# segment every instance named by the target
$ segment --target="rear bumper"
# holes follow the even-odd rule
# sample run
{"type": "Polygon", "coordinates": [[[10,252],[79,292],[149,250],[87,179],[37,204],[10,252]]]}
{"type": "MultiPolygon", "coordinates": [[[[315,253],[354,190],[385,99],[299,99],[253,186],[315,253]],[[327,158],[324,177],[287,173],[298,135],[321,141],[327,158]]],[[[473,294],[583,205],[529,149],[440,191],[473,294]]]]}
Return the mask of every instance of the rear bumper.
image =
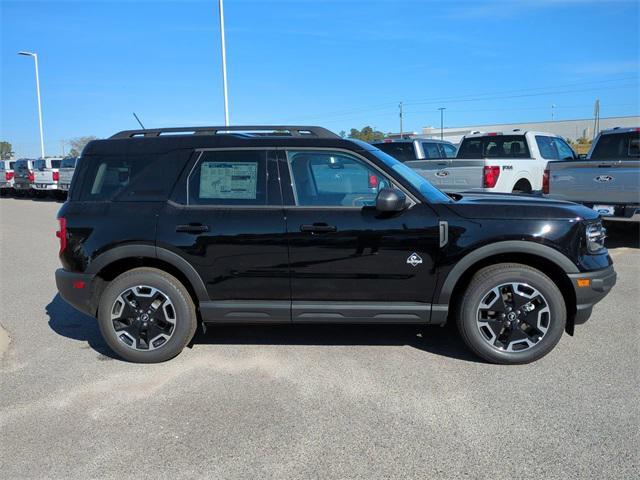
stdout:
{"type": "Polygon", "coordinates": [[[39,183],[36,182],[32,183],[32,188],[36,190],[47,191],[55,190],[59,189],[57,183],[39,183]]]}
{"type": "Polygon", "coordinates": [[[591,272],[572,274],[568,275],[573,285],[576,296],[576,315],[574,323],[579,324],[585,323],[591,315],[593,306],[600,301],[606,296],[616,283],[617,275],[612,265],[604,269],[591,272]],[[577,285],[579,280],[585,285],[581,287],[577,285]]]}
{"type": "Polygon", "coordinates": [[[93,291],[94,287],[94,275],[69,272],[61,268],[55,271],[56,285],[60,295],[64,300],[78,310],[91,316],[95,316],[97,309],[97,305],[94,299],[93,291]]]}

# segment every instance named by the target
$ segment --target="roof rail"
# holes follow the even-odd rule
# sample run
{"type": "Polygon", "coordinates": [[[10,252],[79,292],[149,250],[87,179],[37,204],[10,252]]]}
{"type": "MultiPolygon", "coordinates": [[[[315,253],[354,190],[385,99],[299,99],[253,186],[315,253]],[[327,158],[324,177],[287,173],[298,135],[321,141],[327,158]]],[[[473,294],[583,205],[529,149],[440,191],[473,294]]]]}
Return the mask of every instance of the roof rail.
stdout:
{"type": "Polygon", "coordinates": [[[214,135],[232,133],[245,134],[249,136],[280,136],[303,137],[328,138],[340,138],[338,135],[322,127],[312,126],[260,125],[262,126],[216,126],[194,127],[183,127],[127,130],[116,133],[109,138],[114,139],[143,137],[156,137],[164,135],[214,135]]]}

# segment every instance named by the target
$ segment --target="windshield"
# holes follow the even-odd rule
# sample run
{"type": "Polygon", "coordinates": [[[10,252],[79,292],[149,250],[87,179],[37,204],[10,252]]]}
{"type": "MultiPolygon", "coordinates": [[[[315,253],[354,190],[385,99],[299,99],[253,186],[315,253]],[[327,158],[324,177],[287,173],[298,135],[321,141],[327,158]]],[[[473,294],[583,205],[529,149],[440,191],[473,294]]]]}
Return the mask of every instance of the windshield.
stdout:
{"type": "Polygon", "coordinates": [[[386,165],[391,168],[403,178],[406,180],[430,202],[435,203],[451,203],[452,201],[448,196],[439,190],[415,171],[386,153],[374,147],[369,151],[379,159],[386,165]]]}
{"type": "Polygon", "coordinates": [[[36,160],[33,162],[33,166],[34,170],[44,170],[46,167],[46,161],[44,160],[36,160]]]}
{"type": "Polygon", "coordinates": [[[76,165],[76,158],[74,157],[70,157],[62,160],[61,164],[61,168],[74,168],[76,165]]]}
{"type": "Polygon", "coordinates": [[[529,158],[530,156],[526,140],[524,135],[492,135],[490,136],[465,138],[462,143],[458,151],[457,159],[482,158],[529,158]]]}

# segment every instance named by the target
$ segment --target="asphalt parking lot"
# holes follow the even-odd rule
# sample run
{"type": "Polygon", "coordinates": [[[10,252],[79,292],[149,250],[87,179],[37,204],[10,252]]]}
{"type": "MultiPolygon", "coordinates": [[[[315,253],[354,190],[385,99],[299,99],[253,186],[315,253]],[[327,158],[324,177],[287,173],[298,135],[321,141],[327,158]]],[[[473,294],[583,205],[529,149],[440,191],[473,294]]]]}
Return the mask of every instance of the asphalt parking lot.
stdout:
{"type": "Polygon", "coordinates": [[[640,252],[637,232],[616,229],[608,240],[620,280],[610,295],[595,308],[593,318],[572,337],[565,335],[556,349],[537,363],[523,366],[496,366],[483,363],[467,351],[452,328],[312,326],[210,328],[205,336],[199,332],[193,346],[172,361],[157,365],[136,365],[117,360],[102,340],[95,321],[77,312],[57,296],[53,273],[58,266],[55,213],[61,204],[48,200],[1,198],[0,215],[0,350],[8,334],[10,341],[0,361],[0,476],[4,478],[367,478],[635,478],[640,467],[640,337],[638,325],[640,306],[640,252]]]}

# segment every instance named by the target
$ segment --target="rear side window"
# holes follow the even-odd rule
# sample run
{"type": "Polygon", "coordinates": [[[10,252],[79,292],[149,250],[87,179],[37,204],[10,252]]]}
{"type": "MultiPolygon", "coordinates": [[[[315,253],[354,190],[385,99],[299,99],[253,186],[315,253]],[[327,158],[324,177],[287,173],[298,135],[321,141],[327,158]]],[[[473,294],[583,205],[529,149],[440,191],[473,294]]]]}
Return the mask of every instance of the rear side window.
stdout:
{"type": "Polygon", "coordinates": [[[438,144],[431,142],[424,142],[422,143],[425,159],[437,159],[443,157],[438,147],[438,144]]]}
{"type": "Polygon", "coordinates": [[[542,158],[549,160],[555,160],[559,158],[558,153],[556,146],[551,137],[545,136],[536,136],[535,139],[542,158]]]}
{"type": "Polygon", "coordinates": [[[404,162],[412,160],[416,160],[415,151],[414,146],[412,142],[390,142],[386,143],[376,143],[375,145],[377,148],[390,155],[399,161],[404,162]]]}
{"type": "Polygon", "coordinates": [[[483,137],[464,139],[460,147],[457,158],[530,158],[530,154],[524,135],[496,135],[483,137]]]}
{"type": "Polygon", "coordinates": [[[188,204],[193,205],[212,205],[229,206],[233,205],[260,206],[268,205],[270,200],[267,194],[267,151],[239,150],[237,151],[215,151],[203,152],[188,179],[188,204]]]}
{"type": "Polygon", "coordinates": [[[156,155],[106,156],[91,156],[83,157],[80,190],[77,199],[81,201],[157,201],[166,200],[189,155],[187,151],[177,151],[156,155]]]}
{"type": "Polygon", "coordinates": [[[628,133],[610,134],[604,134],[600,136],[595,146],[590,158],[590,160],[632,158],[638,158],[640,155],[640,132],[626,132],[628,133]]]}

